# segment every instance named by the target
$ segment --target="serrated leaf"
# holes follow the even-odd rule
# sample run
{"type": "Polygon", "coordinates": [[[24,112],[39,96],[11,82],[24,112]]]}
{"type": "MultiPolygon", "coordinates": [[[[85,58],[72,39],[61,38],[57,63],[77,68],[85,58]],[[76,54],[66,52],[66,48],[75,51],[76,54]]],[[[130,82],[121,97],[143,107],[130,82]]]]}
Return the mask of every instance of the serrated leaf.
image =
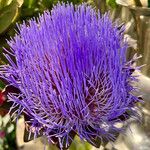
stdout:
{"type": "Polygon", "coordinates": [[[16,18],[18,13],[18,8],[19,6],[17,1],[15,0],[13,0],[11,4],[7,6],[6,6],[0,10],[0,34],[5,31],[16,18]]]}

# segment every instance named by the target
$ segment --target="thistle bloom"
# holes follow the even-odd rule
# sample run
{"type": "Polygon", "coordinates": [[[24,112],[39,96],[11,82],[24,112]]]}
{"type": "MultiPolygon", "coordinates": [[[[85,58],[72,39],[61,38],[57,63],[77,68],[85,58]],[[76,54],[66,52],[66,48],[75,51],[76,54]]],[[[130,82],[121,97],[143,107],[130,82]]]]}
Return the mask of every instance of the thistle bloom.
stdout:
{"type": "Polygon", "coordinates": [[[0,71],[0,77],[8,81],[11,86],[19,89],[20,93],[8,93],[8,99],[14,103],[11,109],[17,108],[18,117],[22,112],[28,117],[27,123],[32,133],[33,131],[36,138],[40,134],[45,135],[50,142],[57,144],[63,149],[69,146],[76,133],[81,140],[85,140],[96,146],[96,140],[101,139],[113,140],[114,136],[113,133],[121,131],[116,127],[116,123],[121,121],[129,115],[128,112],[134,112],[134,104],[140,100],[131,93],[135,88],[130,84],[137,79],[132,74],[133,69],[137,69],[132,66],[132,61],[136,60],[135,56],[131,61],[127,62],[126,57],[126,53],[128,46],[127,42],[123,40],[123,28],[119,29],[116,22],[112,22],[108,13],[102,16],[89,6],[85,4],[75,7],[71,4],[57,4],[50,13],[47,11],[37,19],[32,19],[28,22],[18,26],[19,31],[17,35],[8,42],[11,50],[5,55],[10,64],[1,66],[0,71]],[[16,61],[13,61],[11,55],[15,57],[16,61]]]}

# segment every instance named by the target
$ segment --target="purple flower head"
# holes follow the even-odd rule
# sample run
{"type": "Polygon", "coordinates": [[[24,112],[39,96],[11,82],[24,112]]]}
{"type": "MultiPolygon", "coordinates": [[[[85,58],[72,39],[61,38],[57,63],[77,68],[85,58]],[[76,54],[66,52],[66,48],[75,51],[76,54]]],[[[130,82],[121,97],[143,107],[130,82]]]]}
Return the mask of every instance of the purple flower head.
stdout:
{"type": "Polygon", "coordinates": [[[63,149],[69,146],[76,133],[81,140],[85,140],[96,146],[96,140],[101,139],[113,140],[116,137],[112,133],[121,131],[115,126],[117,122],[124,120],[133,112],[135,103],[139,101],[138,97],[134,96],[131,92],[135,89],[131,84],[136,79],[131,73],[136,69],[132,65],[132,61],[137,60],[135,58],[127,63],[126,54],[128,46],[127,42],[123,40],[123,28],[119,29],[116,22],[112,22],[108,13],[102,16],[89,6],[85,4],[78,6],[74,6],[71,4],[59,4],[53,8],[51,12],[47,11],[37,19],[32,19],[27,23],[18,26],[19,31],[17,35],[12,39],[8,43],[12,51],[5,55],[11,65],[1,65],[0,72],[1,77],[8,81],[10,85],[20,90],[18,94],[10,92],[8,96],[9,100],[14,103],[11,109],[17,108],[18,115],[24,113],[28,118],[27,124],[36,137],[40,134],[45,135],[50,142],[57,144],[63,149]],[[11,55],[15,56],[16,62],[11,59],[11,55]]]}

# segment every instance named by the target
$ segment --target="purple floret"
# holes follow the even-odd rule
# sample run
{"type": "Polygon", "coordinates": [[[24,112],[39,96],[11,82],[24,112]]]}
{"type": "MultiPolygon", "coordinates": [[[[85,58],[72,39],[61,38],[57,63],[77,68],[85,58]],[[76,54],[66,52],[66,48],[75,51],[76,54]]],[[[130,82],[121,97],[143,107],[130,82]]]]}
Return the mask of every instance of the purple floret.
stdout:
{"type": "Polygon", "coordinates": [[[96,146],[96,139],[102,139],[112,140],[116,137],[109,131],[120,132],[120,129],[115,126],[117,122],[123,122],[122,118],[127,118],[134,110],[135,103],[139,101],[138,97],[134,96],[131,92],[136,89],[131,83],[137,79],[131,74],[136,68],[131,65],[135,58],[129,62],[125,59],[128,46],[127,42],[123,40],[124,28],[118,29],[118,25],[110,19],[109,14],[101,15],[91,7],[85,4],[74,6],[71,4],[57,4],[51,12],[47,11],[37,19],[33,18],[28,22],[18,26],[19,31],[15,37],[11,39],[8,43],[11,49],[8,54],[5,55],[10,64],[1,66],[0,69],[0,77],[8,81],[10,85],[20,90],[19,94],[15,93],[9,93],[8,98],[14,103],[11,109],[17,108],[18,116],[23,113],[27,115],[29,119],[26,123],[30,126],[30,131],[35,133],[35,138],[39,134],[45,135],[50,142],[58,144],[61,150],[69,146],[75,134],[79,136],[81,140],[85,140],[96,146]],[[12,54],[15,58],[15,63],[11,58],[12,54]]]}

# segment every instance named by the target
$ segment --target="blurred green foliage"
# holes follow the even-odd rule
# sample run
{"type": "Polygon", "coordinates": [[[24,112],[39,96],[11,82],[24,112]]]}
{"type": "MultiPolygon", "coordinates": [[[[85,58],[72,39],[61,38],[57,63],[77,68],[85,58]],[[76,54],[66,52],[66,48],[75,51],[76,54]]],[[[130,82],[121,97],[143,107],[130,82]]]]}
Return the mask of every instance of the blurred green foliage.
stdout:
{"type": "MultiPolygon", "coordinates": [[[[57,3],[59,2],[57,1],[64,2],[68,2],[68,0],[24,0],[23,4],[21,8],[21,14],[20,12],[21,16],[20,19],[22,20],[27,19],[33,16],[37,16],[39,14],[37,13],[41,13],[45,10],[48,9],[50,10],[53,6],[54,5],[57,3]]],[[[71,2],[75,4],[81,3],[83,1],[81,0],[69,0],[69,2],[71,2]]]]}
{"type": "Polygon", "coordinates": [[[87,142],[81,142],[79,138],[79,137],[76,136],[70,147],[70,150],[91,150],[92,148],[92,146],[87,142]]]}
{"type": "Polygon", "coordinates": [[[16,140],[15,132],[16,130],[16,125],[11,123],[10,123],[9,119],[10,121],[10,116],[8,115],[3,116],[5,117],[0,116],[0,150],[15,150],[17,149],[16,140]]]}
{"type": "MultiPolygon", "coordinates": [[[[73,141],[70,147],[69,146],[69,150],[91,150],[92,148],[92,146],[87,142],[81,142],[78,136],[76,136],[73,141]]],[[[57,147],[53,145],[49,145],[48,148],[48,150],[58,150],[58,148],[57,147]]]]}

